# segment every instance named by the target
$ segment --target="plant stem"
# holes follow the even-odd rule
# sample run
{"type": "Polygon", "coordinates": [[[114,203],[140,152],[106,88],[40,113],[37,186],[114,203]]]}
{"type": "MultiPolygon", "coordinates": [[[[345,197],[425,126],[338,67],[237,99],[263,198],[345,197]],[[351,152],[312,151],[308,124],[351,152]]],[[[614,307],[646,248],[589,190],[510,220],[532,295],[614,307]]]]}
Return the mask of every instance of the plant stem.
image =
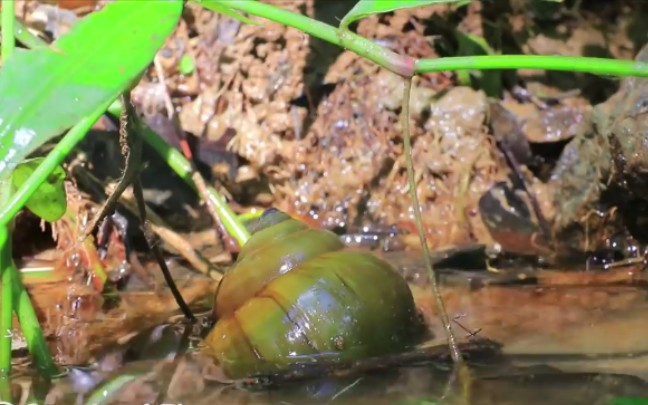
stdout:
{"type": "Polygon", "coordinates": [[[120,374],[113,378],[107,381],[102,383],[92,391],[85,403],[85,405],[105,405],[111,402],[120,390],[121,390],[128,384],[143,374],[144,373],[127,373],[125,374],[120,374]]]}
{"type": "Polygon", "coordinates": [[[14,22],[15,26],[14,29],[15,39],[21,43],[25,46],[30,49],[46,48],[48,45],[45,41],[40,38],[32,33],[20,20],[14,18],[14,22]]]}
{"type": "MultiPolygon", "coordinates": [[[[43,39],[34,34],[18,19],[14,16],[13,21],[9,21],[5,22],[1,17],[0,20],[0,27],[5,27],[5,23],[10,27],[13,23],[14,28],[13,30],[15,39],[30,49],[45,48],[49,46],[43,39]]],[[[9,12],[6,17],[8,19],[10,14],[9,12]]]]}
{"type": "Polygon", "coordinates": [[[8,58],[15,48],[15,34],[14,30],[15,14],[15,4],[14,0],[9,0],[2,3],[1,19],[2,29],[2,41],[1,56],[3,63],[8,58]]]}
{"type": "MultiPolygon", "coordinates": [[[[193,168],[190,162],[183,156],[181,152],[171,146],[147,125],[142,124],[142,135],[144,139],[165,161],[177,175],[196,191],[198,191],[196,184],[192,178],[193,172],[193,168]]],[[[228,205],[224,198],[212,187],[207,186],[206,189],[208,195],[208,199],[207,203],[212,205],[214,209],[218,214],[227,231],[237,242],[242,247],[250,237],[250,234],[246,227],[228,205]]],[[[118,116],[122,106],[118,103],[113,103],[108,110],[111,114],[118,116]]]]}
{"type": "MultiPolygon", "coordinates": [[[[11,371],[11,357],[13,326],[13,288],[11,267],[13,264],[10,223],[0,225],[0,379],[8,381],[11,371]]],[[[15,48],[14,28],[15,14],[15,5],[14,0],[9,0],[3,4],[0,19],[2,26],[2,41],[0,53],[3,63],[8,59],[15,48]]],[[[0,179],[0,202],[6,201],[10,187],[8,178],[0,179]]]]}
{"type": "Polygon", "coordinates": [[[450,321],[441,295],[436,276],[430,257],[430,255],[422,219],[420,205],[418,199],[412,157],[412,150],[409,123],[410,118],[409,113],[409,103],[412,83],[412,79],[410,78],[405,81],[401,121],[403,130],[404,150],[409,188],[410,197],[412,201],[414,215],[420,242],[423,252],[423,258],[425,266],[428,272],[428,277],[431,284],[438,312],[444,328],[453,361],[458,364],[462,363],[462,357],[459,351],[450,321]]]}
{"type": "Polygon", "coordinates": [[[0,304],[0,379],[8,379],[11,371],[11,357],[13,326],[13,288],[11,267],[13,263],[12,255],[11,236],[10,230],[8,225],[4,225],[0,227],[0,266],[1,278],[0,295],[1,295],[0,304]]]}
{"type": "Polygon", "coordinates": [[[92,126],[101,116],[109,105],[106,104],[96,109],[94,113],[84,118],[68,131],[66,135],[61,139],[27,180],[16,192],[12,194],[8,202],[2,205],[0,209],[0,225],[7,225],[26,203],[38,188],[64,159],[85,135],[92,126]]]}
{"type": "MultiPolygon", "coordinates": [[[[45,376],[50,377],[59,372],[52,358],[30,298],[21,280],[20,274],[14,263],[12,254],[11,231],[13,218],[71,149],[68,144],[59,144],[16,193],[9,198],[9,179],[0,180],[0,203],[2,207],[0,214],[0,295],[0,362],[1,392],[2,400],[11,401],[11,390],[6,388],[11,369],[11,354],[13,323],[13,311],[15,311],[29,350],[37,366],[45,376]],[[58,154],[54,151],[66,148],[70,148],[66,152],[58,154]]],[[[4,62],[15,48],[15,35],[26,45],[32,47],[46,46],[45,42],[28,31],[15,17],[13,0],[9,0],[3,3],[0,21],[2,25],[2,42],[1,57],[4,62]]],[[[87,130],[82,132],[80,140],[87,130]]],[[[96,119],[87,126],[88,129],[96,119]]]]}
{"type": "Polygon", "coordinates": [[[191,0],[204,7],[209,9],[214,2],[218,5],[224,4],[232,9],[258,16],[298,29],[303,32],[331,43],[351,50],[360,55],[375,62],[391,71],[404,76],[410,76],[414,74],[414,67],[415,59],[408,56],[401,56],[392,51],[348,30],[340,30],[335,27],[300,14],[257,1],[239,0],[218,1],[204,0],[191,0]]]}
{"type": "MultiPolygon", "coordinates": [[[[7,225],[30,198],[39,186],[65,158],[84,136],[92,126],[107,109],[108,104],[99,108],[91,115],[83,119],[69,131],[56,145],[23,185],[12,195],[8,202],[0,207],[0,225],[7,225]]],[[[195,184],[191,178],[192,173],[191,165],[180,152],[174,149],[149,127],[145,125],[144,138],[166,161],[173,170],[192,187],[196,189],[195,184]]],[[[213,204],[219,213],[228,231],[237,241],[241,246],[249,239],[250,234],[219,193],[211,187],[208,187],[209,197],[208,203],[213,204]]],[[[114,103],[109,110],[113,113],[118,112],[121,108],[119,103],[114,103]]]]}
{"type": "Polygon", "coordinates": [[[416,62],[415,73],[452,70],[483,70],[506,69],[535,69],[590,73],[603,75],[634,76],[648,77],[648,64],[640,61],[623,61],[607,58],[532,55],[489,55],[483,56],[449,57],[434,59],[421,59],[416,62]]]}
{"type": "Polygon", "coordinates": [[[4,379],[0,379],[0,401],[4,401],[4,403],[11,404],[13,403],[13,399],[11,389],[11,383],[10,379],[6,378],[7,379],[3,378],[4,379]]]}
{"type": "Polygon", "coordinates": [[[29,351],[33,357],[36,364],[43,376],[52,377],[60,372],[54,362],[48,347],[36,313],[32,304],[30,297],[21,280],[19,272],[12,259],[10,268],[6,270],[12,275],[11,279],[13,284],[14,299],[13,304],[29,351]]]}
{"type": "MultiPolygon", "coordinates": [[[[230,0],[224,3],[232,9],[258,16],[292,27],[333,44],[350,50],[375,62],[386,69],[406,77],[422,73],[452,70],[481,69],[529,69],[575,71],[606,75],[648,77],[648,64],[641,62],[617,60],[606,58],[593,58],[540,55],[493,55],[462,57],[450,57],[418,60],[397,54],[367,39],[345,30],[323,23],[312,18],[257,1],[241,0],[230,0]]],[[[209,9],[210,0],[191,0],[209,9]]]]}
{"type": "MultiPolygon", "coordinates": [[[[197,191],[197,187],[192,178],[192,165],[182,154],[182,153],[171,146],[155,132],[148,127],[144,132],[144,140],[163,157],[168,165],[191,187],[197,191]]],[[[250,233],[234,212],[229,206],[223,196],[211,186],[206,186],[208,201],[206,202],[214,207],[227,231],[237,242],[242,247],[250,237],[250,233]]]]}

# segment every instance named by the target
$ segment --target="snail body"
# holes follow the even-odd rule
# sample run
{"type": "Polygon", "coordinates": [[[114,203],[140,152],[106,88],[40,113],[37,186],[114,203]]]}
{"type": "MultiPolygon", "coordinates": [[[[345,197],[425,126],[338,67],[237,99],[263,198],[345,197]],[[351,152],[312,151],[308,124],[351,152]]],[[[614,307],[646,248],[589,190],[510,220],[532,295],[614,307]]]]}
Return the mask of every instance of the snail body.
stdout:
{"type": "Polygon", "coordinates": [[[353,360],[401,351],[417,341],[420,326],[411,292],[406,282],[389,264],[370,253],[346,250],[337,235],[329,231],[311,228],[281,212],[272,209],[261,218],[262,225],[243,248],[235,266],[225,274],[217,290],[215,300],[215,315],[218,321],[205,340],[207,353],[214,357],[230,378],[239,378],[254,374],[270,374],[292,365],[313,362],[319,359],[336,361],[353,360]]]}

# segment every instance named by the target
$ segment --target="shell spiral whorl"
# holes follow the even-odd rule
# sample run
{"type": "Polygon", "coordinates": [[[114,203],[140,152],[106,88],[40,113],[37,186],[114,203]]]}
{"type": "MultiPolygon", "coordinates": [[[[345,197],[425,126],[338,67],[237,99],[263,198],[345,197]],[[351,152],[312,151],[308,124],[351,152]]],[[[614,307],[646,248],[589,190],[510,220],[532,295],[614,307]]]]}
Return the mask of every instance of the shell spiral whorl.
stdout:
{"type": "Polygon", "coordinates": [[[420,323],[409,286],[391,265],[370,253],[346,250],[339,237],[330,231],[311,228],[278,210],[268,210],[260,219],[251,238],[241,251],[237,262],[224,276],[216,292],[214,313],[218,321],[205,340],[207,354],[214,357],[230,378],[239,378],[256,374],[271,374],[292,365],[316,361],[320,359],[344,361],[398,352],[417,342],[420,336],[420,323]]]}

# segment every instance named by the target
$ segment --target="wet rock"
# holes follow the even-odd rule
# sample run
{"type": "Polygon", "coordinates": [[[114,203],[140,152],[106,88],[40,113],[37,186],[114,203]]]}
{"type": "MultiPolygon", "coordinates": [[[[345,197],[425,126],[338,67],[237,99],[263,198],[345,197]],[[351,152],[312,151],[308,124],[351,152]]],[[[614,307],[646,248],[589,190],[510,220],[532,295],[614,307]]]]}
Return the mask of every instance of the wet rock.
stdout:
{"type": "MultiPolygon", "coordinates": [[[[534,103],[519,103],[511,101],[506,101],[496,104],[499,108],[504,109],[515,117],[515,125],[524,133],[527,140],[533,143],[547,143],[565,141],[591,131],[591,109],[580,97],[572,100],[566,100],[558,104],[538,106],[534,103]]],[[[493,120],[497,118],[501,119],[501,115],[494,115],[493,120]]]]}
{"type": "Polygon", "coordinates": [[[527,193],[520,189],[514,189],[504,182],[498,182],[486,193],[480,199],[479,206],[482,219],[493,237],[500,245],[505,252],[533,255],[548,253],[547,242],[544,237],[531,208],[527,193]]]}
{"type": "Polygon", "coordinates": [[[495,139],[503,147],[508,149],[520,164],[529,164],[532,160],[532,152],[528,141],[526,138],[526,132],[520,119],[512,112],[503,106],[502,103],[492,102],[489,106],[489,119],[491,128],[495,139]]]}
{"type": "MultiPolygon", "coordinates": [[[[613,155],[616,177],[619,184],[641,199],[648,199],[648,78],[629,78],[624,81],[620,91],[623,95],[613,110],[609,122],[609,126],[606,130],[613,155]]],[[[648,61],[648,46],[644,46],[635,60],[643,62],[648,61]]]]}
{"type": "MultiPolygon", "coordinates": [[[[554,191],[553,199],[556,215],[554,219],[554,229],[557,239],[573,245],[575,249],[586,249],[586,227],[592,236],[603,231],[606,208],[599,203],[601,195],[605,188],[603,181],[604,177],[609,174],[611,166],[611,157],[607,138],[599,133],[590,133],[586,135],[576,138],[566,146],[552,174],[549,185],[554,191]]],[[[617,222],[613,227],[619,226],[617,222]]]]}
{"type": "MultiPolygon", "coordinates": [[[[638,213],[632,204],[636,201],[645,201],[648,197],[648,113],[648,80],[644,78],[629,78],[624,80],[621,89],[606,102],[596,106],[592,118],[592,130],[573,139],[565,148],[551,177],[550,185],[555,191],[553,200],[556,211],[554,229],[557,240],[564,241],[563,246],[567,249],[588,250],[595,249],[614,233],[626,229],[637,228],[633,223],[640,220],[638,213]]],[[[648,47],[644,47],[637,56],[638,61],[648,60],[648,47]]]]}
{"type": "MultiPolygon", "coordinates": [[[[403,100],[403,92],[405,79],[395,74],[383,69],[376,78],[376,85],[378,89],[381,100],[379,106],[389,110],[395,111],[400,110],[403,100]]],[[[410,114],[417,120],[425,111],[429,112],[430,104],[434,95],[434,91],[430,88],[413,84],[410,99],[410,114]]]]}

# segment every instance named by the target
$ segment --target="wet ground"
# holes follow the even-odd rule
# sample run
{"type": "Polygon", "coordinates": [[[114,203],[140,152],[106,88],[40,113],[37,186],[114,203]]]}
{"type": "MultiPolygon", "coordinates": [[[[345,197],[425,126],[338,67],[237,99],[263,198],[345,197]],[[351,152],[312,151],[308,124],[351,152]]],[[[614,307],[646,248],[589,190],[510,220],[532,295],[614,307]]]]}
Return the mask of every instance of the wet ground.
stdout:
{"type": "MultiPolygon", "coordinates": [[[[528,71],[463,75],[450,73],[425,74],[414,85],[412,100],[414,162],[427,239],[433,248],[447,309],[471,369],[471,384],[454,374],[422,262],[408,195],[399,120],[402,80],[355,55],[276,24],[245,25],[190,4],[180,25],[132,96],[149,125],[175,146],[186,136],[202,174],[229,198],[237,213],[274,206],[341,234],[347,243],[371,249],[391,261],[409,281],[419,310],[433,336],[421,347],[404,355],[334,368],[320,367],[292,370],[283,375],[232,382],[196,351],[211,323],[212,296],[223,271],[235,256],[220,238],[200,201],[151,149],[145,149],[142,179],[154,233],[158,236],[181,293],[200,317],[196,325],[185,324],[151,257],[145,254],[131,195],[122,198],[117,213],[98,235],[97,244],[74,244],[77,235],[121,173],[119,166],[96,163],[121,160],[114,123],[104,118],[67,161],[69,214],[52,226],[43,226],[27,213],[21,213],[14,237],[15,255],[44,326],[53,354],[66,373],[50,385],[33,378],[20,331],[14,331],[16,397],[52,404],[90,403],[293,404],[318,403],[431,404],[440,399],[451,404],[630,404],[631,398],[648,398],[648,282],[643,263],[646,241],[646,79],[623,80],[580,74],[528,71]],[[181,74],[178,67],[182,57],[192,57],[196,69],[181,74]],[[123,387],[102,402],[92,396],[123,387]],[[105,285],[96,281],[103,270],[109,277],[105,285]],[[171,124],[174,112],[179,116],[180,131],[171,124]]],[[[463,7],[431,6],[368,18],[355,27],[360,34],[414,57],[435,57],[480,52],[465,34],[484,37],[498,52],[600,56],[643,60],[648,6],[637,1],[529,2],[498,0],[463,7]]],[[[19,1],[18,14],[43,37],[56,38],[101,2],[19,1]]],[[[342,0],[267,1],[334,24],[355,2],[342,0]]]]}
{"type": "MultiPolygon", "coordinates": [[[[192,298],[191,291],[210,297],[197,278],[188,286],[179,278],[186,298],[192,301],[202,321],[193,326],[185,325],[169,294],[120,292],[122,303],[102,318],[69,320],[56,331],[60,363],[68,365],[66,375],[39,389],[47,403],[64,404],[103,392],[110,382],[124,384],[122,389],[112,394],[110,403],[153,403],[229,403],[244,404],[365,403],[394,404],[438,400],[448,403],[497,404],[608,404],[619,398],[648,398],[648,307],[645,275],[631,266],[624,267],[615,281],[599,278],[593,271],[564,273],[530,266],[489,257],[482,245],[435,254],[437,267],[441,272],[443,295],[463,352],[470,366],[472,381],[467,389],[454,372],[429,289],[424,280],[420,258],[405,252],[383,253],[410,281],[417,306],[435,335],[417,349],[401,355],[341,366],[300,368],[279,375],[235,381],[229,380],[197,350],[209,326],[209,301],[201,305],[192,298]],[[492,265],[497,265],[498,272],[484,268],[486,259],[492,265]]],[[[27,369],[18,366],[14,382],[38,394],[38,386],[27,369]]]]}

